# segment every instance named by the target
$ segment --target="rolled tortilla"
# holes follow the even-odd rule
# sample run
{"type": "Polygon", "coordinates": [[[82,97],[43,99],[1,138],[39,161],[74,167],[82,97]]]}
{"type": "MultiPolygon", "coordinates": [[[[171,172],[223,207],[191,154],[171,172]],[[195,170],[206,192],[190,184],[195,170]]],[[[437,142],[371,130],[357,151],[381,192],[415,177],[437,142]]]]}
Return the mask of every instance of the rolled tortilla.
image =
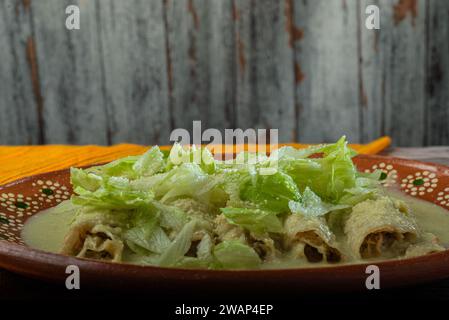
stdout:
{"type": "Polygon", "coordinates": [[[278,257],[280,253],[278,249],[277,249],[275,245],[275,241],[267,234],[260,234],[262,235],[252,233],[247,231],[246,236],[247,242],[256,252],[262,260],[266,261],[270,261],[274,260],[278,257]]]}
{"type": "Polygon", "coordinates": [[[72,225],[64,240],[63,247],[60,252],[63,254],[79,257],[117,262],[121,261],[124,245],[121,239],[122,228],[120,226],[122,222],[111,214],[98,213],[80,214],[72,225]]]}
{"type": "Polygon", "coordinates": [[[381,197],[375,200],[367,200],[356,205],[353,209],[345,225],[345,233],[347,237],[348,246],[353,256],[358,259],[366,259],[378,257],[390,258],[404,255],[410,244],[414,243],[418,236],[418,231],[416,223],[409,209],[403,201],[395,200],[388,197],[381,197]]]}
{"type": "Polygon", "coordinates": [[[342,259],[342,255],[336,244],[335,237],[329,228],[324,217],[304,217],[303,215],[295,214],[291,214],[285,221],[286,239],[285,243],[286,247],[290,249],[290,253],[296,258],[304,257],[310,262],[317,262],[326,261],[330,263],[340,262],[342,259]]]}
{"type": "Polygon", "coordinates": [[[275,258],[279,256],[279,250],[276,248],[274,240],[267,234],[255,234],[246,230],[239,226],[235,225],[229,223],[224,215],[222,213],[216,217],[214,222],[215,224],[214,232],[216,235],[219,242],[225,241],[236,240],[253,248],[260,258],[266,261],[274,260],[275,258]]]}
{"type": "MultiPolygon", "coordinates": [[[[213,211],[208,206],[193,199],[187,198],[181,198],[169,203],[169,205],[176,207],[186,213],[186,215],[192,218],[198,218],[196,230],[192,238],[192,242],[199,242],[203,237],[206,233],[210,236],[213,230],[214,222],[214,215],[210,213],[213,211]]],[[[171,236],[173,239],[179,230],[173,230],[171,236]]]]}
{"type": "Polygon", "coordinates": [[[214,228],[214,232],[217,236],[219,242],[234,240],[239,241],[246,244],[246,238],[244,229],[238,226],[229,223],[224,215],[220,214],[215,218],[214,222],[215,226],[214,228]]]}

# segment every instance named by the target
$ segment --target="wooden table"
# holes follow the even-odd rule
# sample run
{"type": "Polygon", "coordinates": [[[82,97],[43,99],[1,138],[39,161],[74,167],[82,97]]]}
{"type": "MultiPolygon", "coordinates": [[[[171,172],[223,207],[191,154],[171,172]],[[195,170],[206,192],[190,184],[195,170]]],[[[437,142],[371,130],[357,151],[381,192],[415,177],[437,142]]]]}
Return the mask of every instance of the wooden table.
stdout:
{"type": "MultiPolygon", "coordinates": [[[[116,297],[121,294],[102,291],[99,295],[97,291],[69,291],[65,289],[64,284],[56,285],[47,283],[37,280],[29,279],[9,272],[4,270],[0,270],[0,299],[37,299],[47,298],[51,299],[94,298],[99,296],[103,298],[116,297]]],[[[449,300],[449,279],[437,282],[405,289],[383,290],[361,294],[340,294],[336,299],[333,295],[332,300],[341,303],[346,303],[350,301],[364,303],[373,303],[373,301],[390,301],[391,299],[414,300],[449,300]]],[[[397,157],[409,158],[424,161],[441,163],[449,166],[449,147],[430,147],[428,148],[396,148],[385,151],[382,155],[389,155],[397,157]]],[[[187,299],[184,295],[181,299],[185,301],[194,299],[199,297],[196,292],[191,292],[187,299]]],[[[316,302],[316,296],[306,298],[312,303],[316,302]]],[[[163,300],[168,296],[161,294],[156,299],[163,300]]],[[[202,296],[198,298],[210,301],[210,297],[202,296]]],[[[127,294],[126,297],[135,299],[137,297],[127,294]]],[[[139,295],[138,298],[145,299],[146,296],[139,295]]],[[[327,297],[320,296],[320,302],[327,297]]],[[[173,293],[170,293],[170,299],[173,299],[173,293]]],[[[281,296],[271,297],[277,300],[281,296]]],[[[281,298],[285,301],[285,296],[281,298]]]]}

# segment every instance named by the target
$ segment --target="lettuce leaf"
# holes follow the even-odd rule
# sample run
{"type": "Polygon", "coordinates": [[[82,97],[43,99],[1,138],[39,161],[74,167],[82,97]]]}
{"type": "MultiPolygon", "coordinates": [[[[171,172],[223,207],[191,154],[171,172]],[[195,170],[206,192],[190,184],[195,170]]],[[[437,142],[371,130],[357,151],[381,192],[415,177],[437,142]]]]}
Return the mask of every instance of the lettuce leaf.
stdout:
{"type": "Polygon", "coordinates": [[[171,266],[176,264],[180,260],[181,260],[188,251],[191,245],[192,236],[196,226],[196,220],[193,220],[185,225],[168,247],[160,257],[157,265],[164,266],[171,266]]]}
{"type": "Polygon", "coordinates": [[[357,171],[351,158],[356,154],[347,145],[346,137],[342,137],[337,143],[323,146],[315,149],[316,153],[322,153],[324,157],[320,158],[291,160],[280,164],[284,171],[291,176],[302,191],[308,187],[321,198],[328,202],[337,203],[344,194],[345,189],[353,188],[356,183],[357,171]]]}
{"type": "Polygon", "coordinates": [[[213,254],[214,246],[213,242],[210,236],[207,234],[203,236],[203,237],[197,247],[197,257],[184,257],[176,263],[176,267],[191,268],[207,268],[212,269],[217,268],[217,262],[213,254]]]}
{"type": "Polygon", "coordinates": [[[199,148],[194,145],[190,147],[184,147],[178,143],[175,143],[171,149],[168,158],[167,169],[182,165],[184,163],[194,163],[198,165],[205,173],[211,174],[215,172],[216,162],[211,152],[206,148],[199,148]]]}
{"type": "Polygon", "coordinates": [[[168,229],[171,229],[176,231],[180,231],[185,224],[189,221],[189,216],[182,210],[174,206],[165,205],[157,201],[153,201],[152,203],[154,207],[158,210],[160,222],[161,227],[168,229]]]}
{"type": "MultiPolygon", "coordinates": [[[[114,209],[131,209],[138,208],[142,206],[147,206],[155,196],[150,190],[146,191],[134,189],[127,178],[121,177],[104,177],[98,180],[98,184],[94,186],[92,178],[93,174],[88,174],[88,180],[82,180],[81,183],[72,177],[72,182],[75,194],[72,198],[72,202],[77,205],[81,205],[92,206],[97,208],[114,209]]],[[[79,172],[75,174],[78,178],[80,176],[79,172]]],[[[97,179],[98,175],[94,177],[97,179]]]]}
{"type": "Polygon", "coordinates": [[[293,180],[289,175],[278,171],[274,174],[268,175],[256,175],[254,179],[249,179],[240,187],[240,196],[242,200],[252,202],[258,205],[260,208],[272,211],[281,212],[287,211],[289,201],[298,201],[301,197],[299,189],[293,180]]]}
{"type": "Polygon", "coordinates": [[[289,201],[289,207],[292,213],[297,214],[301,214],[307,217],[315,217],[322,216],[330,212],[345,209],[351,206],[347,205],[335,205],[323,202],[320,197],[315,194],[311,189],[307,187],[303,193],[301,201],[289,201]]]}
{"type": "Polygon", "coordinates": [[[132,224],[134,226],[125,232],[124,237],[128,246],[136,253],[143,255],[148,255],[149,252],[161,254],[170,246],[171,242],[165,231],[180,231],[182,228],[189,220],[188,216],[180,209],[174,207],[161,204],[154,200],[149,206],[137,209],[133,215],[132,224]],[[146,251],[141,251],[143,247],[146,251]]]}
{"type": "Polygon", "coordinates": [[[276,216],[276,212],[259,209],[243,208],[225,207],[220,209],[224,216],[225,216],[229,223],[240,226],[248,230],[259,234],[267,232],[282,233],[283,229],[280,219],[276,216]]]}
{"type": "Polygon", "coordinates": [[[100,188],[103,182],[103,178],[97,174],[89,172],[85,170],[76,168],[71,168],[70,173],[71,183],[74,188],[78,187],[84,189],[84,190],[93,192],[100,188]]]}
{"type": "Polygon", "coordinates": [[[132,169],[136,174],[138,176],[151,176],[158,172],[162,170],[165,164],[164,156],[160,150],[159,147],[155,146],[138,158],[138,160],[133,164],[132,169]]]}
{"type": "Polygon", "coordinates": [[[165,202],[176,197],[185,196],[191,197],[203,202],[208,203],[214,199],[210,198],[213,193],[215,188],[217,185],[217,180],[207,174],[195,163],[184,163],[179,166],[174,168],[165,175],[162,180],[153,187],[157,197],[161,197],[161,201],[165,202]]]}
{"type": "Polygon", "coordinates": [[[222,242],[215,247],[214,251],[214,255],[217,260],[220,264],[222,268],[229,269],[235,269],[256,268],[260,266],[261,260],[257,254],[254,249],[238,241],[231,240],[222,242]]]}
{"type": "Polygon", "coordinates": [[[165,163],[164,156],[159,147],[155,146],[141,156],[130,156],[122,158],[100,166],[94,166],[83,170],[82,169],[71,168],[71,175],[72,183],[83,186],[86,189],[93,191],[92,188],[86,187],[89,182],[93,182],[93,178],[99,180],[110,177],[122,177],[131,180],[152,175],[163,170],[165,163]]]}
{"type": "Polygon", "coordinates": [[[99,166],[95,166],[82,170],[87,173],[91,173],[95,174],[99,176],[110,176],[125,177],[129,179],[133,179],[137,178],[137,175],[133,168],[133,166],[140,156],[130,156],[118,159],[104,165],[99,166]]]}
{"type": "Polygon", "coordinates": [[[124,235],[124,237],[130,249],[137,253],[143,253],[135,247],[138,246],[147,250],[154,253],[161,254],[168,248],[170,244],[170,240],[162,228],[155,226],[151,229],[145,226],[138,226],[140,227],[135,227],[127,231],[124,235]]]}

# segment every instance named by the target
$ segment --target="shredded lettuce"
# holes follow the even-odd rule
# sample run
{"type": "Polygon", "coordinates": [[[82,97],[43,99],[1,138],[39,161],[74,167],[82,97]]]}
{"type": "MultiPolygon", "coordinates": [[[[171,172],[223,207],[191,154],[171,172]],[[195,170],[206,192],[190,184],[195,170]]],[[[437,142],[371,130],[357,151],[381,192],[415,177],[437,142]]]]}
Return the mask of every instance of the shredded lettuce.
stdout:
{"type": "Polygon", "coordinates": [[[96,166],[83,170],[88,173],[93,173],[102,176],[114,176],[125,177],[131,179],[137,178],[137,173],[133,170],[133,166],[140,156],[130,156],[124,158],[118,159],[107,164],[100,166],[96,166]]]}
{"type": "Polygon", "coordinates": [[[170,240],[161,227],[155,226],[151,228],[144,226],[135,227],[127,231],[124,236],[126,240],[128,245],[137,253],[142,253],[135,247],[138,246],[147,250],[154,253],[161,254],[168,248],[170,244],[170,240]]]}
{"type": "Polygon", "coordinates": [[[161,227],[177,231],[181,230],[184,225],[189,221],[188,215],[182,210],[176,207],[163,204],[154,200],[153,205],[158,211],[160,222],[161,227]]]}
{"type": "Polygon", "coordinates": [[[94,173],[91,173],[85,170],[74,168],[70,168],[71,183],[74,188],[81,188],[87,191],[93,192],[101,187],[103,181],[102,177],[94,173]]]}
{"type": "Polygon", "coordinates": [[[229,223],[240,226],[248,230],[259,234],[267,232],[282,233],[283,229],[280,219],[276,216],[276,212],[259,209],[241,208],[225,207],[227,208],[221,208],[221,211],[228,221],[229,223]]]}
{"type": "Polygon", "coordinates": [[[170,266],[175,264],[184,257],[184,256],[188,251],[191,245],[191,241],[194,230],[197,222],[196,220],[192,220],[185,225],[172,242],[166,249],[160,257],[158,263],[161,266],[170,266]]]}
{"type": "Polygon", "coordinates": [[[165,164],[164,160],[164,156],[157,146],[152,148],[144,154],[133,164],[132,168],[134,172],[135,172],[137,176],[151,176],[158,172],[162,170],[165,164]]]}
{"type": "Polygon", "coordinates": [[[220,264],[222,268],[231,269],[258,268],[261,263],[261,260],[257,254],[254,249],[238,241],[229,240],[231,241],[224,241],[217,245],[214,250],[214,255],[217,260],[220,264]]]}
{"type": "Polygon", "coordinates": [[[170,244],[170,240],[164,231],[159,225],[160,214],[150,207],[140,209],[134,214],[133,221],[133,227],[125,232],[124,237],[129,247],[136,253],[142,253],[141,249],[147,250],[153,253],[162,254],[167,249],[170,244]]]}
{"type": "Polygon", "coordinates": [[[250,179],[240,187],[240,196],[242,200],[253,202],[263,209],[279,212],[282,212],[288,210],[288,204],[291,200],[296,201],[300,199],[300,192],[296,184],[290,176],[281,172],[276,172],[275,174],[269,175],[257,175],[254,179],[250,179]]]}
{"type": "Polygon", "coordinates": [[[170,169],[176,166],[182,165],[184,163],[194,163],[198,165],[205,173],[211,174],[215,172],[216,162],[213,156],[210,151],[206,148],[197,148],[194,144],[192,147],[188,148],[182,146],[178,143],[175,143],[171,149],[168,158],[167,168],[170,169]]]}
{"type": "Polygon", "coordinates": [[[121,237],[126,245],[130,260],[143,264],[192,268],[258,268],[262,262],[255,250],[248,244],[238,241],[221,241],[214,233],[214,217],[221,212],[228,223],[240,227],[254,235],[283,236],[283,219],[289,214],[299,214],[309,217],[326,216],[333,229],[339,227],[353,205],[378,196],[381,172],[358,173],[352,159],[356,153],[347,146],[346,138],[342,137],[334,144],[321,145],[299,150],[291,147],[283,147],[272,152],[269,156],[259,153],[241,152],[232,160],[218,161],[207,148],[186,147],[176,144],[168,151],[163,152],[155,146],[142,155],[122,158],[107,164],[86,169],[71,168],[71,180],[74,192],[72,203],[84,214],[94,214],[120,218],[121,237]],[[205,209],[197,215],[192,203],[201,204],[205,209]]]}
{"type": "Polygon", "coordinates": [[[324,157],[316,158],[298,159],[280,163],[284,171],[291,176],[301,190],[305,190],[308,187],[321,198],[328,202],[337,203],[344,194],[345,189],[352,188],[356,185],[357,170],[351,158],[356,154],[347,145],[346,137],[342,137],[337,143],[323,146],[323,147],[314,149],[315,153],[321,153],[324,157]]]}
{"type": "Polygon", "coordinates": [[[347,205],[335,205],[323,202],[321,198],[314,193],[311,189],[307,187],[303,193],[301,201],[289,201],[289,207],[292,213],[301,214],[307,217],[315,217],[322,216],[330,212],[345,209],[351,206],[347,205]]]}
{"type": "Polygon", "coordinates": [[[205,234],[199,243],[197,247],[197,251],[196,253],[197,257],[184,257],[176,263],[176,267],[191,268],[219,268],[218,263],[213,254],[214,246],[213,241],[209,235],[205,234]]]}
{"type": "Polygon", "coordinates": [[[214,185],[209,185],[210,179],[208,175],[195,163],[182,163],[181,165],[172,169],[158,184],[154,186],[154,190],[157,196],[160,197],[162,202],[181,196],[188,196],[199,199],[201,200],[201,196],[211,189],[214,185]]]}
{"type": "Polygon", "coordinates": [[[94,185],[94,181],[98,176],[91,174],[87,174],[87,179],[76,180],[85,174],[74,173],[76,178],[72,174],[72,182],[75,194],[72,198],[72,202],[77,205],[93,206],[97,208],[118,209],[133,209],[148,205],[154,197],[153,192],[134,189],[127,178],[121,177],[103,177],[98,180],[98,184],[94,185]]]}

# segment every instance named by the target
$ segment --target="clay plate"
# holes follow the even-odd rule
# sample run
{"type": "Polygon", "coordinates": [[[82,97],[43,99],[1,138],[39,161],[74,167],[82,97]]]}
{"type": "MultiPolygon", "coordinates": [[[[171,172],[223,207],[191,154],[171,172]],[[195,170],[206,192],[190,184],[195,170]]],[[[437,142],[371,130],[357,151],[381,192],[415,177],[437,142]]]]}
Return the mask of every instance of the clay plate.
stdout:
{"type": "MultiPolygon", "coordinates": [[[[365,289],[366,271],[367,264],[339,266],[328,268],[228,271],[176,269],[108,263],[76,258],[45,252],[27,247],[21,237],[21,230],[27,219],[38,212],[56,205],[63,200],[70,198],[72,191],[69,181],[69,170],[63,170],[26,178],[0,187],[0,267],[15,272],[36,278],[63,283],[67,276],[65,272],[68,265],[77,265],[80,269],[83,285],[87,286],[153,290],[157,287],[172,288],[198,288],[202,287],[225,288],[245,287],[271,289],[292,289],[298,292],[323,292],[365,289]]],[[[408,160],[377,156],[357,156],[354,160],[359,170],[368,172],[378,169],[384,171],[387,178],[382,182],[388,185],[397,184],[403,192],[436,204],[449,210],[449,168],[439,165],[408,160]]],[[[416,284],[449,277],[449,250],[443,252],[415,258],[376,263],[381,273],[381,283],[383,288],[409,284],[416,284]]]]}

